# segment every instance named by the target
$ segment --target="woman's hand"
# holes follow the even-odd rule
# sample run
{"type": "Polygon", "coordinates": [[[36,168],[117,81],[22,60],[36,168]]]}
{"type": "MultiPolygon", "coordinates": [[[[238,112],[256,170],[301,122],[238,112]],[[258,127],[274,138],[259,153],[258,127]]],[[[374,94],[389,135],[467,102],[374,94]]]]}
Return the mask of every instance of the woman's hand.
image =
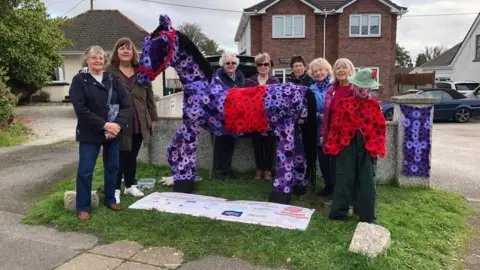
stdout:
{"type": "Polygon", "coordinates": [[[156,121],[152,121],[151,125],[151,129],[152,131],[156,129],[157,123],[156,121]]]}
{"type": "Polygon", "coordinates": [[[324,114],[319,114],[319,120],[323,120],[324,118],[324,114]]]}
{"type": "Polygon", "coordinates": [[[119,125],[115,123],[108,122],[104,125],[104,129],[109,132],[115,135],[115,137],[119,133],[121,128],[120,127],[119,125]]]}
{"type": "Polygon", "coordinates": [[[116,135],[112,134],[114,133],[108,132],[106,136],[107,141],[108,140],[111,139],[115,139],[116,137],[116,135]]]}

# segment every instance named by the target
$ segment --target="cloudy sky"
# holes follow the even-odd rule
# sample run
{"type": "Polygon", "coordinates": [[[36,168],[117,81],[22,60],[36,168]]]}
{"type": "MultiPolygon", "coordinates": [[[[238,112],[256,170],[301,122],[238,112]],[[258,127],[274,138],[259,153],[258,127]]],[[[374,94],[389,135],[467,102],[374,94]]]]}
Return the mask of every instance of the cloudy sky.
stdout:
{"type": "MultiPolygon", "coordinates": [[[[117,9],[123,13],[148,31],[152,31],[156,28],[159,14],[168,14],[176,27],[184,22],[198,23],[209,37],[217,41],[223,49],[236,51],[237,47],[234,41],[234,37],[242,12],[215,11],[167,5],[161,3],[172,3],[177,5],[196,6],[227,10],[240,11],[261,1],[256,0],[229,1],[225,0],[98,0],[94,2],[94,9],[117,9]]],[[[428,45],[442,45],[451,47],[463,40],[464,36],[475,19],[476,14],[464,14],[480,12],[480,0],[392,0],[399,5],[408,7],[409,11],[398,23],[397,42],[408,49],[411,53],[413,59],[428,45]],[[441,16],[425,16],[433,14],[441,14],[441,16]],[[459,15],[445,15],[447,14],[461,14],[459,15]]],[[[90,9],[90,0],[45,0],[49,13],[53,16],[63,16],[71,17],[90,9]]]]}

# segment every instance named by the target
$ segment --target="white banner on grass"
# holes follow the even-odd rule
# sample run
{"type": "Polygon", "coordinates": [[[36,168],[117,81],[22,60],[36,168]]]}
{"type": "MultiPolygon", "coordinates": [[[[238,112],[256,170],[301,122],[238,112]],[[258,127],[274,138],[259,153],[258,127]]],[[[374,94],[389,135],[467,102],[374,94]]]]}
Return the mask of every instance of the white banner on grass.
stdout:
{"type": "Polygon", "coordinates": [[[311,219],[314,209],[305,208],[281,204],[267,202],[247,201],[231,201],[221,198],[200,195],[169,192],[155,192],[141,199],[130,206],[129,209],[155,210],[163,212],[207,217],[214,219],[238,222],[290,229],[306,230],[311,219]]]}

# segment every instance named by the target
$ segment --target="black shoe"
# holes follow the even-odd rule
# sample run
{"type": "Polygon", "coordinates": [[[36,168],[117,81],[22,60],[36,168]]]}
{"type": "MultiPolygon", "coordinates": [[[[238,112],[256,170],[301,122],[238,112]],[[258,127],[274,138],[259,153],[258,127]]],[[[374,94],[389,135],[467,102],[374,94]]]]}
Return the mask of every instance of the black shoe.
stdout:
{"type": "Polygon", "coordinates": [[[333,189],[329,187],[324,187],[322,190],[316,193],[318,195],[316,196],[324,197],[328,197],[332,195],[333,195],[333,189]]]}
{"type": "Polygon", "coordinates": [[[194,189],[194,180],[175,180],[174,183],[173,192],[188,193],[193,193],[194,189]]]}
{"type": "Polygon", "coordinates": [[[237,179],[237,178],[236,174],[232,171],[227,173],[227,178],[232,179],[237,179]]]}
{"type": "Polygon", "coordinates": [[[269,202],[277,203],[282,204],[290,204],[291,196],[291,194],[289,193],[285,193],[277,191],[272,191],[269,198],[269,202]]]}
{"type": "Polygon", "coordinates": [[[304,186],[295,186],[294,188],[293,186],[293,191],[292,193],[297,196],[302,196],[306,194],[307,190],[308,189],[304,186]]]}

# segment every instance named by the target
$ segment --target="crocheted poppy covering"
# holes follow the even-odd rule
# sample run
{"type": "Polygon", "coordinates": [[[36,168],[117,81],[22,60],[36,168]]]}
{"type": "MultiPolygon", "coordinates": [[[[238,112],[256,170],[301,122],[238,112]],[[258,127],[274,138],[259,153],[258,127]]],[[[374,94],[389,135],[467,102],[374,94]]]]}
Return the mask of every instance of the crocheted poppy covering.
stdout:
{"type": "Polygon", "coordinates": [[[359,130],[361,133],[365,142],[365,148],[373,158],[381,157],[385,159],[386,153],[386,123],[379,102],[371,98],[361,99],[355,96],[340,99],[338,104],[332,114],[329,125],[327,139],[324,148],[325,154],[338,155],[343,149],[349,145],[356,131],[359,130]]]}
{"type": "Polygon", "coordinates": [[[225,127],[226,131],[234,133],[246,133],[259,132],[264,133],[268,131],[268,123],[267,116],[263,99],[266,93],[267,86],[265,85],[242,88],[233,88],[227,93],[224,105],[224,113],[225,127]]]}

